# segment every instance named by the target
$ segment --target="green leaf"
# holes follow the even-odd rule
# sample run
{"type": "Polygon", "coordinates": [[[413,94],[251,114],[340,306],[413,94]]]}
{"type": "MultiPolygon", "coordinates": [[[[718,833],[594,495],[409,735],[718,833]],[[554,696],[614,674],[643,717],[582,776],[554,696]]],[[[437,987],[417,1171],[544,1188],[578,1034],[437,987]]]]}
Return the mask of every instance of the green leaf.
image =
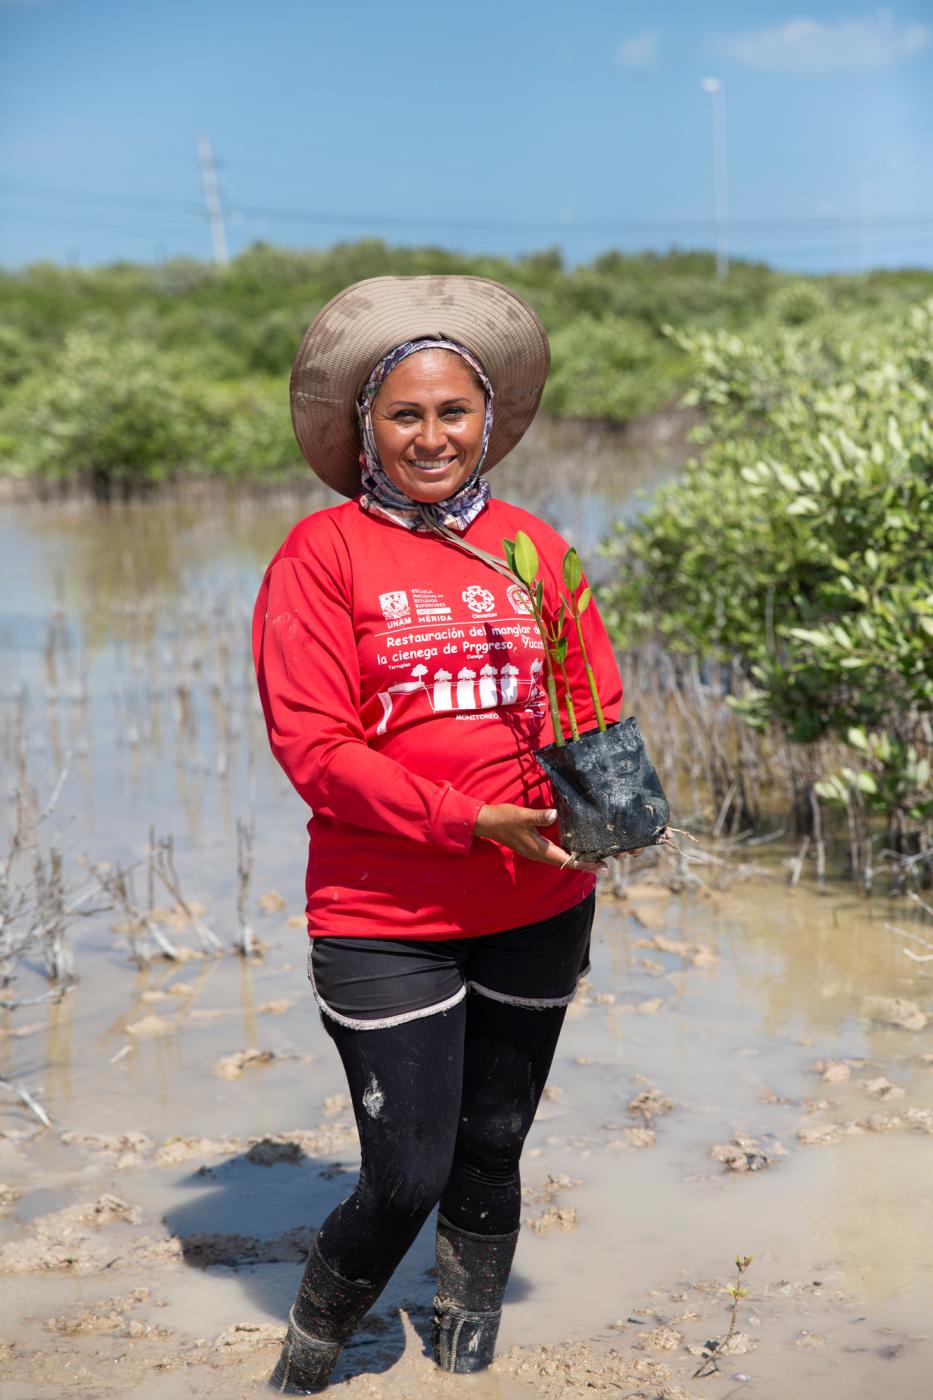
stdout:
{"type": "Polygon", "coordinates": [[[539,560],[537,551],[531,539],[523,531],[519,530],[516,535],[514,546],[515,570],[519,577],[529,586],[533,583],[537,575],[539,567],[539,560]]]}
{"type": "Polygon", "coordinates": [[[505,538],[502,542],[504,554],[507,563],[512,572],[516,572],[515,551],[515,546],[514,542],[505,538]]]}
{"type": "Polygon", "coordinates": [[[850,727],[847,732],[847,740],[849,744],[863,752],[868,752],[868,742],[866,733],[863,729],[856,727],[850,727]]]}
{"type": "Polygon", "coordinates": [[[796,475],[779,463],[772,463],[772,472],[779,483],[786,491],[795,492],[799,490],[800,482],[796,475]]]}
{"type": "Polygon", "coordinates": [[[863,771],[858,773],[857,778],[857,785],[860,791],[869,795],[876,795],[878,791],[877,783],[874,777],[869,773],[863,771]]]}
{"type": "Polygon", "coordinates": [[[825,648],[832,645],[831,638],[827,636],[825,632],[813,629],[795,628],[789,628],[789,635],[817,647],[825,648]]]}
{"type": "MultiPolygon", "coordinates": [[[[586,587],[582,592],[578,601],[578,611],[581,616],[584,613],[590,602],[592,597],[592,592],[590,587],[586,587]]],[[[933,626],[933,619],[925,619],[922,621],[929,621],[933,626]]]]}
{"type": "Polygon", "coordinates": [[[535,601],[538,612],[542,611],[543,601],[543,580],[538,580],[535,590],[535,601]]]}
{"type": "Polygon", "coordinates": [[[576,550],[571,547],[564,556],[562,567],[564,583],[572,596],[581,583],[582,577],[582,565],[576,550]]]}

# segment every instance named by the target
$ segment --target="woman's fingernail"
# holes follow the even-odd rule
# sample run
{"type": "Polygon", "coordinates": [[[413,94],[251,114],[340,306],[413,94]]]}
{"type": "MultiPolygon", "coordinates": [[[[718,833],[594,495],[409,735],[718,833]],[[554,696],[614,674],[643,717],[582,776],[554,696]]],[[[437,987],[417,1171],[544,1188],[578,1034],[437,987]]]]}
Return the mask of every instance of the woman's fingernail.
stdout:
{"type": "Polygon", "coordinates": [[[546,813],[548,823],[554,823],[557,819],[557,814],[555,809],[549,809],[546,813]]]}

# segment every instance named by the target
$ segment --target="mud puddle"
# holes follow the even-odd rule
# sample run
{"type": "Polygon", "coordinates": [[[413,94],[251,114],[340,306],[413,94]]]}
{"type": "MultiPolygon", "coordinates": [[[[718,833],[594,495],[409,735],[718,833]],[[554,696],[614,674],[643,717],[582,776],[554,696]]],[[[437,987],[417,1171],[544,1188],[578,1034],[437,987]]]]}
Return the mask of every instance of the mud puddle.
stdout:
{"type": "MultiPolygon", "coordinates": [[[[251,673],[246,626],[259,572],[294,518],[324,502],[308,498],[155,501],[95,514],[87,506],[19,507],[1,516],[0,752],[7,772],[24,768],[42,803],[67,771],[41,840],[60,849],[67,883],[122,868],[136,900],[176,954],[167,962],[150,936],[135,939],[126,910],[83,906],[67,937],[80,980],[58,1003],[28,1004],[47,990],[40,945],[21,960],[8,995],[24,1003],[0,1014],[0,1078],[25,1088],[52,1123],[48,1128],[9,1090],[0,1099],[0,1299],[3,1395],[18,1400],[57,1396],[226,1397],[262,1394],[313,1229],[354,1184],[358,1148],[335,1053],[318,1022],[306,981],[302,908],[306,812],[269,757],[251,673]],[[152,876],[151,829],[171,840],[186,909],[152,876]],[[236,901],[243,827],[251,833],[245,897],[236,901]],[[244,919],[251,926],[255,959],[230,952],[244,919]],[[220,941],[221,955],[206,951],[193,915],[220,941]]],[[[425,1353],[432,1289],[432,1230],[426,1229],[341,1362],[336,1394],[389,1398],[473,1394],[480,1400],[587,1395],[847,1400],[928,1396],[933,1255],[933,966],[909,959],[899,928],[928,936],[916,909],[789,885],[775,854],[762,874],[722,891],[699,886],[674,894],[675,865],[641,860],[625,897],[601,899],[591,978],[571,1012],[524,1162],[524,1224],[494,1370],[470,1381],[437,1375],[425,1353]],[[751,1255],[730,1350],[714,1375],[694,1380],[707,1343],[727,1335],[736,1255],[751,1255]]]]}
{"type": "MultiPolygon", "coordinates": [[[[641,873],[626,899],[601,902],[592,976],[573,1007],[524,1161],[525,1223],[493,1373],[468,1385],[477,1398],[605,1394],[877,1397],[885,1386],[916,1400],[928,1393],[930,1249],[933,1064],[927,1031],[889,1024],[891,1005],[933,1011],[929,990],[864,904],[788,891],[777,874],[724,893],[673,895],[658,883],[663,871],[641,873]],[[736,1253],[753,1255],[731,1348],[717,1375],[694,1381],[706,1342],[726,1335],[736,1253]]],[[[14,1013],[2,1029],[33,1023],[31,1034],[0,1039],[7,1078],[35,1063],[53,1128],[44,1130],[23,1107],[9,1112],[0,1157],[7,1209],[0,1236],[5,1395],[41,1400],[54,1394],[172,1396],[250,1395],[270,1367],[312,1229],[353,1185],[357,1143],[336,1061],[303,980],[303,935],[282,909],[262,923],[267,956],[253,966],[231,956],[135,975],[124,966],[85,979],[61,1004],[14,1013]],[[148,1007],[170,1028],[126,1035],[148,1007]]],[[[445,1395],[463,1384],[435,1374],[423,1350],[430,1319],[432,1240],[428,1226],[340,1365],[338,1394],[384,1396],[445,1395]]]]}

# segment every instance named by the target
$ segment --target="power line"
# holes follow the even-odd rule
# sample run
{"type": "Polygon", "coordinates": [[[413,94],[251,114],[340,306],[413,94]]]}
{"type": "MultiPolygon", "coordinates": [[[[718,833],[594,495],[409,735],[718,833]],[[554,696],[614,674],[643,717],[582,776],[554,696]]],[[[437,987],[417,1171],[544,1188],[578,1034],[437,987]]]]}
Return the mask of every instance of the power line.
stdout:
{"type": "MultiPolygon", "coordinates": [[[[232,203],[235,217],[330,225],[488,229],[523,232],[547,229],[567,234],[611,231],[615,233],[662,233],[676,230],[706,232],[709,228],[709,219],[678,216],[651,219],[603,218],[582,220],[549,217],[515,220],[467,216],[425,219],[423,215],[414,216],[253,205],[232,203]]],[[[173,213],[204,219],[204,207],[198,203],[162,197],[42,188],[31,185],[31,196],[59,202],[136,206],[151,213],[173,213]]],[[[756,233],[779,231],[787,233],[824,231],[856,232],[866,226],[860,214],[846,215],[772,215],[730,219],[730,228],[756,233]]],[[[933,214],[877,216],[868,223],[871,230],[933,227],[933,214]]]]}
{"type": "Polygon", "coordinates": [[[178,200],[171,197],[107,192],[94,192],[51,188],[14,177],[10,182],[6,177],[0,176],[0,186],[9,183],[23,187],[31,196],[83,203],[117,203],[138,206],[142,208],[164,208],[204,216],[204,203],[193,200],[178,200]]]}

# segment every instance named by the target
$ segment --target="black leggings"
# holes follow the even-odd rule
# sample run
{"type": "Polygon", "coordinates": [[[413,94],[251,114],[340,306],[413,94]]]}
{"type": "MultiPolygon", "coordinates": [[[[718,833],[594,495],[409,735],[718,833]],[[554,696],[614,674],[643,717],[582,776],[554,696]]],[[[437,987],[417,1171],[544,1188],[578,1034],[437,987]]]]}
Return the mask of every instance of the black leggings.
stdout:
{"type": "Polygon", "coordinates": [[[318,1243],[326,1260],[345,1278],[374,1283],[386,1279],[401,1261],[436,1203],[453,1226],[479,1234],[501,1235],[518,1229],[521,1198],[519,1159],[549,1071],[567,1007],[527,1009],[472,992],[448,1010],[386,1028],[359,1031],[322,1018],[339,1051],[346,1072],[361,1141],[362,1159],[358,1187],[324,1220],[318,1243]]]}

